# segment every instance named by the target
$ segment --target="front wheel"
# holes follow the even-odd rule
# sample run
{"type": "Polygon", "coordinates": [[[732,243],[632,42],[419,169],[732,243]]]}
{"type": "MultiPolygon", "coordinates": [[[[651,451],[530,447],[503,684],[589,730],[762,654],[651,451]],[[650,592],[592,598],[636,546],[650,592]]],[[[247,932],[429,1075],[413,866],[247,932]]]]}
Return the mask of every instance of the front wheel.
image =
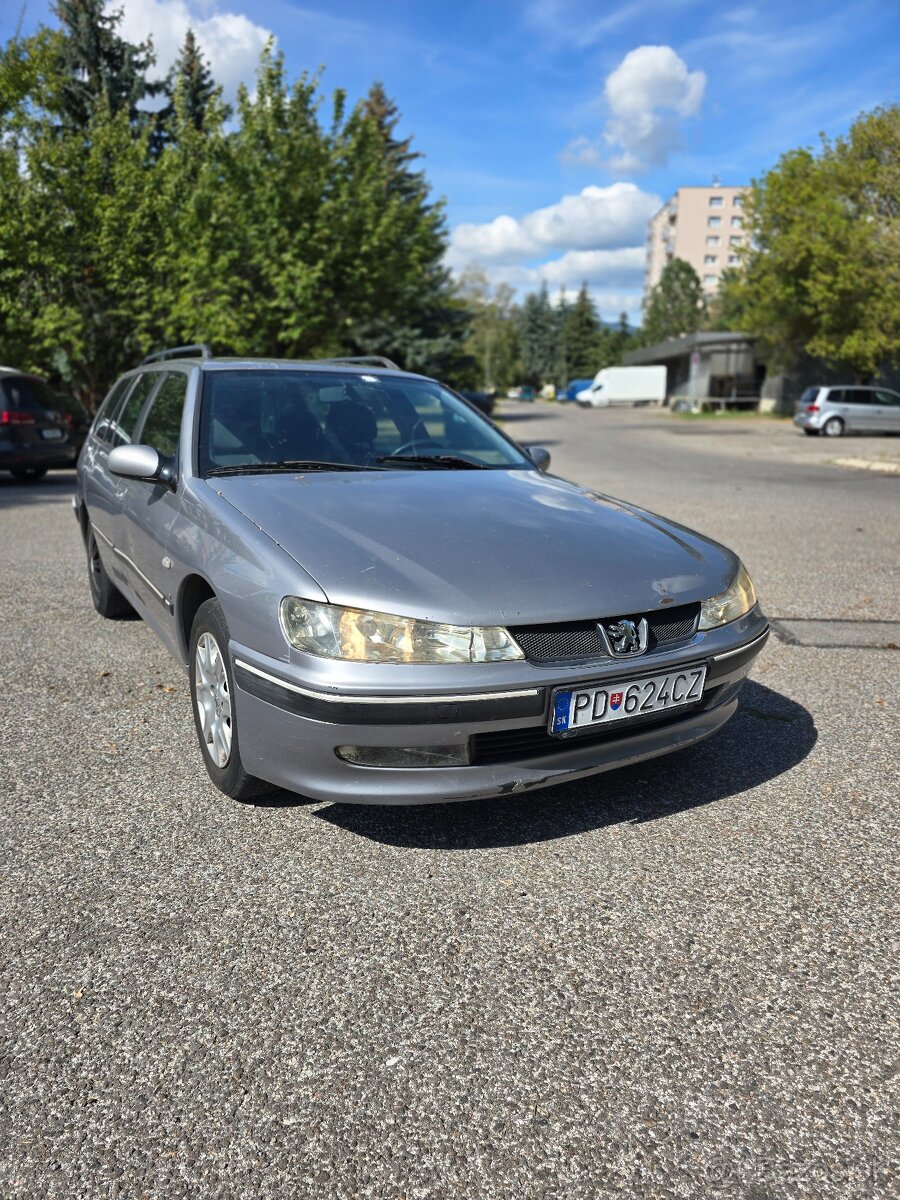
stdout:
{"type": "Polygon", "coordinates": [[[829,437],[839,437],[843,435],[844,431],[844,423],[840,418],[832,417],[827,420],[822,428],[822,432],[829,437]]]}
{"type": "Polygon", "coordinates": [[[238,730],[234,699],[233,673],[228,653],[229,633],[222,608],[217,599],[210,599],[200,606],[194,620],[191,633],[189,674],[193,716],[206,770],[215,786],[226,795],[237,800],[251,800],[274,790],[270,785],[250,775],[244,770],[240,755],[238,730]]]}

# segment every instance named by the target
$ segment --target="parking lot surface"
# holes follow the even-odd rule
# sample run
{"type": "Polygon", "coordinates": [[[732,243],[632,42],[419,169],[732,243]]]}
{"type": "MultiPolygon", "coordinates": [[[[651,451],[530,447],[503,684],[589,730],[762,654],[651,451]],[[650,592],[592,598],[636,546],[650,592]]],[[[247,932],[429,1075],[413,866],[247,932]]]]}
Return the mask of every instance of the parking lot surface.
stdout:
{"type": "Polygon", "coordinates": [[[209,784],[196,747],[185,677],[141,621],[103,622],[91,608],[82,549],[70,506],[72,472],[27,487],[0,475],[0,863],[0,1194],[4,1197],[160,1197],[585,1198],[611,1197],[882,1198],[897,1189],[898,976],[897,909],[898,479],[830,466],[824,446],[774,422],[721,427],[652,413],[504,403],[499,414],[512,436],[550,448],[554,471],[667,514],[726,542],[744,558],[775,628],[733,721],[712,740],[673,756],[551,790],[490,801],[402,810],[320,805],[286,793],[262,806],[228,802],[209,784]]]}

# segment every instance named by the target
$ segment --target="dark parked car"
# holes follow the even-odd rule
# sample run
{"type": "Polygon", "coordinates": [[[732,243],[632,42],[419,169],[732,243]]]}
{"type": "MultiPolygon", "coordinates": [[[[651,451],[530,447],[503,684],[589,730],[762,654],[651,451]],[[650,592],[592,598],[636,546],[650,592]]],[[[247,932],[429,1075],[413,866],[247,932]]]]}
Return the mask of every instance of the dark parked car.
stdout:
{"type": "Polygon", "coordinates": [[[59,412],[58,398],[48,383],[40,378],[8,368],[0,368],[0,469],[10,471],[17,479],[33,481],[43,477],[50,468],[72,466],[78,454],[69,434],[67,423],[59,412]]]}
{"type": "Polygon", "coordinates": [[[93,418],[91,413],[76,397],[63,393],[56,393],[55,400],[55,410],[63,419],[67,425],[69,439],[75,449],[76,457],[83,444],[90,429],[93,418]]]}
{"type": "Polygon", "coordinates": [[[492,416],[496,406],[496,393],[492,392],[462,391],[458,394],[462,396],[487,416],[492,416]]]}

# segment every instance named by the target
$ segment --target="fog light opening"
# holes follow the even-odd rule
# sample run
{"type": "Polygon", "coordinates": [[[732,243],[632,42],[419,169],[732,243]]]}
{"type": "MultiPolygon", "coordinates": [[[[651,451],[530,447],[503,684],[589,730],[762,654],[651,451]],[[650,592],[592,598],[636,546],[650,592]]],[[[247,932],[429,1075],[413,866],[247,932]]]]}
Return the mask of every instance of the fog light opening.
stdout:
{"type": "Polygon", "coordinates": [[[335,752],[339,758],[354,765],[383,768],[434,768],[470,765],[469,752],[467,742],[456,745],[447,745],[404,747],[374,747],[345,745],[336,747],[335,752]]]}

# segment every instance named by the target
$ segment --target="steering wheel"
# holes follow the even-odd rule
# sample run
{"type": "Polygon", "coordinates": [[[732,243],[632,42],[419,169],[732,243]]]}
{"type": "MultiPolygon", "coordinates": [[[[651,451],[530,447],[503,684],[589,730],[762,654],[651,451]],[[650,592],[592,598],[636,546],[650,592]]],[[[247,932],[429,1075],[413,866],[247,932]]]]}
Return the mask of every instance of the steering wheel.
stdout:
{"type": "Polygon", "coordinates": [[[442,450],[449,450],[447,444],[431,437],[420,438],[414,438],[395,449],[391,455],[398,455],[410,453],[417,453],[424,448],[432,448],[442,450]]]}

